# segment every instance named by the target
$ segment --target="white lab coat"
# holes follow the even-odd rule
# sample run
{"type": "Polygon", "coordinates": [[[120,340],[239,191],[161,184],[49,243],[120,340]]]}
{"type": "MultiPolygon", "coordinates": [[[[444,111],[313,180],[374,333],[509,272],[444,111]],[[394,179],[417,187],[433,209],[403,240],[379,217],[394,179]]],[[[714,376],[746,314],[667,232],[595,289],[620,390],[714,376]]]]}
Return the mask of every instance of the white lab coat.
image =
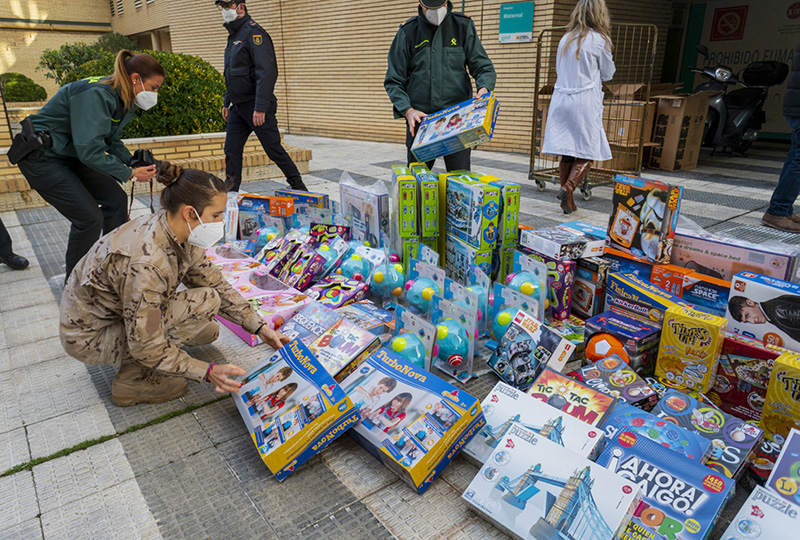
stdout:
{"type": "Polygon", "coordinates": [[[577,40],[572,42],[567,50],[563,50],[569,34],[562,37],[558,49],[556,63],[557,80],[546,121],[542,153],[561,156],[570,156],[595,161],[611,160],[612,155],[602,123],[603,99],[602,82],[611,80],[615,72],[612,54],[602,36],[591,29],[581,43],[580,58],[576,59],[577,40]]]}

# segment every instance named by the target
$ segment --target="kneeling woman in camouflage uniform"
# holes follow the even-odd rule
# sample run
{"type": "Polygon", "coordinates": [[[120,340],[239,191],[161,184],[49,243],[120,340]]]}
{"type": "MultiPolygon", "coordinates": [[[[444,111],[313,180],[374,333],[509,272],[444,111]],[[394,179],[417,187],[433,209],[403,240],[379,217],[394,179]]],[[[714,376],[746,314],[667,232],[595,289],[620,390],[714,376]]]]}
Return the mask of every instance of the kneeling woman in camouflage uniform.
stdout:
{"type": "Polygon", "coordinates": [[[181,346],[212,343],[218,336],[219,328],[214,319],[218,313],[262,338],[270,346],[278,348],[289,340],[270,328],[249,304],[224,279],[219,269],[205,259],[205,250],[222,238],[222,218],[226,202],[226,187],[223,181],[208,173],[193,169],[185,169],[165,162],[160,166],[156,179],[165,186],[161,196],[162,212],[133,220],[100,239],[80,261],[69,278],[62,298],[60,314],[60,338],[68,355],[88,364],[108,364],[120,368],[112,383],[112,399],[119,406],[167,401],[180,397],[188,388],[185,379],[211,382],[219,393],[238,390],[240,384],[229,377],[245,375],[244,369],[228,364],[209,364],[191,357],[181,346]],[[188,289],[177,291],[179,284],[184,284],[188,289]]]}

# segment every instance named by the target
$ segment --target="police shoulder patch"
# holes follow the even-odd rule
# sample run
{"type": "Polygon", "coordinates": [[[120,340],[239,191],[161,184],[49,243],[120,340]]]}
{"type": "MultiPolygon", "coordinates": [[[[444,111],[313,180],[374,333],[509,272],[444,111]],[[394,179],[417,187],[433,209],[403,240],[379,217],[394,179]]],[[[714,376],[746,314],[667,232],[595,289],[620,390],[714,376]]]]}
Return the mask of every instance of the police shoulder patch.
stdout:
{"type": "Polygon", "coordinates": [[[257,46],[262,44],[262,35],[258,34],[257,35],[253,35],[253,43],[257,46]]]}

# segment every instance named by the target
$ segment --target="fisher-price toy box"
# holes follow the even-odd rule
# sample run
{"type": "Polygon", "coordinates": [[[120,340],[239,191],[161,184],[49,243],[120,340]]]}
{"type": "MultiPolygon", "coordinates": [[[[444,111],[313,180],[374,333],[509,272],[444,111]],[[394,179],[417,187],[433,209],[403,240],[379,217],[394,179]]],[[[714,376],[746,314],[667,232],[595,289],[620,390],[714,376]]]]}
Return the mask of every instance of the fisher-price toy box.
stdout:
{"type": "Polygon", "coordinates": [[[590,425],[599,427],[614,408],[617,401],[614,397],[603,393],[549,368],[545,368],[528,391],[527,394],[590,425]]]}
{"type": "Polygon", "coordinates": [[[750,272],[741,272],[733,277],[726,315],[731,331],[763,342],[790,350],[800,352],[800,285],[750,272]]]}
{"type": "Polygon", "coordinates": [[[263,461],[280,482],[300,466],[322,450],[332,441],[359,422],[360,416],[350,399],[301,342],[296,340],[283,347],[269,358],[247,372],[239,392],[233,395],[234,400],[263,461]]]}
{"type": "Polygon", "coordinates": [[[492,92],[479,98],[474,98],[424,117],[419,126],[410,150],[418,162],[425,162],[491,141],[500,106],[492,92]]]}
{"type": "Polygon", "coordinates": [[[776,492],[787,501],[796,505],[800,505],[800,430],[796,429],[792,429],[783,445],[774,467],[767,480],[766,487],[776,492]]]}
{"type": "MultiPolygon", "coordinates": [[[[256,311],[272,329],[279,330],[300,311],[313,301],[310,297],[292,288],[279,291],[269,291],[265,295],[248,299],[249,303],[254,307],[256,311]]],[[[248,332],[242,327],[218,315],[216,319],[253,348],[262,342],[259,336],[248,332]]]]}
{"type": "Polygon", "coordinates": [[[498,187],[482,183],[463,175],[442,174],[440,180],[444,176],[446,180],[445,203],[446,207],[445,220],[445,230],[447,234],[455,236],[480,251],[491,251],[496,244],[498,236],[498,222],[500,206],[500,191],[498,187]]]}
{"type": "Polygon", "coordinates": [[[609,275],[605,301],[605,310],[610,311],[636,319],[649,324],[661,325],[667,309],[674,306],[689,307],[688,303],[679,297],[671,294],[645,280],[631,274],[623,274],[613,273],[609,275]]]}
{"type": "Polygon", "coordinates": [[[786,538],[790,535],[797,532],[800,527],[800,506],[781,498],[774,492],[761,486],[756,486],[731,522],[720,540],[751,540],[756,538],[764,540],[786,538]]]}
{"type": "Polygon", "coordinates": [[[677,454],[673,451],[643,436],[623,430],[611,438],[597,462],[611,471],[642,488],[643,498],[627,527],[624,539],[681,540],[703,540],[707,539],[727,502],[732,495],[735,481],[722,475],[711,469],[677,454]]]}
{"type": "Polygon", "coordinates": [[[800,429],[800,355],[793,353],[785,353],[775,359],[763,409],[760,425],[764,432],[767,439],[780,445],[784,443],[792,428],[800,429]]]}
{"type": "Polygon", "coordinates": [[[485,422],[479,401],[467,393],[409,362],[388,349],[384,348],[373,354],[354,372],[340,384],[361,413],[362,419],[350,432],[351,436],[369,452],[419,493],[424,493],[459,452],[484,426],[485,422]]]}
{"type": "Polygon", "coordinates": [[[453,236],[448,234],[445,239],[445,246],[446,246],[444,267],[447,273],[447,276],[457,282],[464,284],[469,274],[470,265],[474,263],[487,275],[491,273],[492,263],[492,251],[480,251],[453,236]]]}
{"type": "Polygon", "coordinates": [[[336,381],[340,382],[357,368],[368,357],[380,347],[380,341],[373,333],[352,323],[348,319],[340,318],[315,341],[308,348],[336,381]]]}
{"type": "Polygon", "coordinates": [[[635,483],[561,447],[547,437],[518,425],[513,425],[465,491],[463,497],[475,511],[515,538],[526,540],[550,539],[555,540],[618,540],[642,499],[641,489],[635,483]]]}
{"type": "Polygon", "coordinates": [[[572,452],[592,461],[598,457],[604,446],[604,434],[602,430],[589,425],[549,406],[502,382],[498,382],[481,404],[487,425],[464,447],[464,456],[479,467],[483,465],[508,433],[512,426],[516,424],[530,430],[572,452]]]}
{"type": "Polygon", "coordinates": [[[624,402],[647,411],[651,410],[658,401],[658,395],[632,368],[617,355],[612,355],[606,358],[585,366],[578,371],[581,382],[594,389],[614,397],[624,402]]]}
{"type": "Polygon", "coordinates": [[[342,319],[342,315],[327,306],[318,302],[312,301],[299,312],[281,328],[281,332],[292,340],[297,339],[303,342],[308,347],[319,338],[338,321],[342,319]]]}

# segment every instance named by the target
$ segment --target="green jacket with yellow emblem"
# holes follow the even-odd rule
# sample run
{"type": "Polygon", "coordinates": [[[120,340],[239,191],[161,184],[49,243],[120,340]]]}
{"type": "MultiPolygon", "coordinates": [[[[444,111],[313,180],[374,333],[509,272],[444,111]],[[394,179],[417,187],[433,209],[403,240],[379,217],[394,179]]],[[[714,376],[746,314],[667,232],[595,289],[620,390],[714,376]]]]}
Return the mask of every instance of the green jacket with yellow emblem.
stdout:
{"type": "Polygon", "coordinates": [[[70,157],[79,159],[82,163],[121,182],[126,182],[133,173],[129,165],[132,155],[121,141],[123,128],[135,117],[136,106],[132,104],[127,110],[118,90],[106,83],[111,77],[93,77],[64,85],[36,114],[29,116],[36,130],[49,132],[52,139],[52,147],[45,150],[44,155],[51,157],[70,157]]]}
{"type": "Polygon", "coordinates": [[[384,86],[394,107],[395,118],[403,117],[410,107],[428,114],[434,113],[467,100],[474,96],[470,76],[476,80],[477,87],[493,91],[496,83],[496,74],[493,65],[480,41],[473,21],[467,16],[453,11],[452,3],[448,2],[449,13],[438,27],[429,23],[420,6],[418,15],[406,21],[399,29],[388,53],[388,64],[384,86]]]}

